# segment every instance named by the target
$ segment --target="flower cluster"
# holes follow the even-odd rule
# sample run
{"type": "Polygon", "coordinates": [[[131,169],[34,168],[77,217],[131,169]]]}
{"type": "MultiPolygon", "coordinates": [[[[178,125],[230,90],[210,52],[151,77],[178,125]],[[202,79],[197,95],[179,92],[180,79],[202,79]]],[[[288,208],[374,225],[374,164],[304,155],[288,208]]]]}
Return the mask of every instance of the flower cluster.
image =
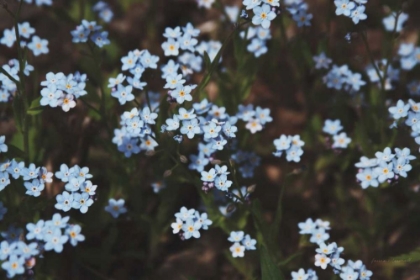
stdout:
{"type": "Polygon", "coordinates": [[[88,42],[89,39],[100,48],[111,43],[108,39],[108,31],[101,31],[102,26],[97,25],[95,21],[90,22],[86,20],[82,20],[81,25],[76,26],[75,30],[71,31],[71,35],[73,36],[72,43],[83,43],[88,42]]]}
{"type": "Polygon", "coordinates": [[[74,247],[80,242],[84,241],[85,237],[81,233],[81,227],[78,225],[68,224],[69,217],[61,217],[61,214],[55,213],[50,221],[38,220],[37,224],[29,223],[26,226],[27,232],[26,237],[23,236],[23,229],[11,226],[6,232],[1,232],[1,235],[5,240],[0,243],[0,258],[3,262],[1,266],[7,273],[7,275],[10,279],[16,275],[20,275],[25,272],[25,268],[32,269],[35,264],[35,257],[42,254],[45,251],[54,251],[57,253],[62,253],[64,244],[68,242],[74,247]],[[25,237],[27,241],[33,242],[25,242],[25,237]]]}
{"type": "Polygon", "coordinates": [[[304,142],[301,140],[299,135],[291,136],[287,136],[283,134],[279,138],[274,140],[273,142],[275,146],[276,150],[273,154],[273,155],[277,157],[281,157],[284,151],[286,154],[286,160],[290,162],[290,161],[299,162],[301,159],[302,154],[303,156],[303,151],[302,147],[304,146],[304,142]]]}
{"type": "MultiPolygon", "coordinates": [[[[318,219],[314,222],[310,217],[305,222],[299,223],[298,226],[300,229],[300,234],[311,234],[310,242],[315,243],[319,246],[316,250],[315,261],[315,265],[324,269],[326,269],[328,265],[332,267],[335,274],[339,274],[341,279],[346,280],[346,279],[361,280],[369,280],[372,275],[371,271],[367,270],[365,265],[359,260],[355,262],[348,260],[347,265],[343,266],[346,261],[339,256],[344,251],[344,247],[338,247],[335,241],[327,245],[325,242],[330,238],[329,234],[325,231],[330,230],[330,222],[318,219]]],[[[296,277],[301,275],[298,274],[305,274],[302,268],[298,273],[291,276],[296,277]]],[[[311,279],[317,279],[315,274],[310,276],[316,278],[309,278],[311,279]]],[[[296,280],[300,278],[292,278],[296,280]]]]}
{"type": "Polygon", "coordinates": [[[12,161],[8,161],[4,162],[0,165],[0,192],[7,186],[11,183],[9,175],[15,179],[19,179],[21,176],[24,181],[24,185],[27,190],[26,194],[31,196],[38,197],[41,193],[45,186],[44,183],[52,183],[52,173],[47,171],[46,167],[37,167],[32,163],[26,168],[24,162],[18,162],[13,159],[12,161]]]}
{"type": "Polygon", "coordinates": [[[367,19],[367,14],[366,16],[365,11],[366,7],[363,5],[367,3],[367,0],[355,0],[355,2],[348,0],[335,0],[334,3],[336,7],[336,15],[343,15],[348,17],[351,18],[355,25],[359,23],[359,21],[367,19]]]}
{"type": "Polygon", "coordinates": [[[121,118],[120,124],[122,125],[122,129],[115,129],[114,134],[113,143],[117,145],[120,152],[123,152],[126,157],[129,157],[133,154],[137,154],[141,151],[153,151],[158,144],[155,140],[155,135],[153,132],[151,125],[155,124],[155,119],[157,118],[157,114],[151,111],[146,105],[141,111],[134,107],[131,111],[124,112],[121,118]]]}
{"type": "Polygon", "coordinates": [[[118,216],[127,212],[127,210],[125,206],[125,201],[124,199],[120,199],[116,200],[114,198],[110,198],[112,199],[109,199],[108,204],[105,208],[105,212],[106,211],[111,214],[113,218],[117,218],[120,217],[118,216]]]}
{"type": "Polygon", "coordinates": [[[389,16],[383,19],[383,23],[386,30],[389,31],[393,31],[400,32],[403,28],[404,23],[408,20],[408,14],[401,12],[398,13],[392,12],[389,16]]]}
{"type": "Polygon", "coordinates": [[[400,58],[400,65],[401,69],[406,70],[412,70],[420,61],[420,47],[416,47],[414,44],[410,43],[403,43],[399,45],[398,54],[400,58]]]}
{"type": "Polygon", "coordinates": [[[261,157],[260,157],[254,152],[249,152],[240,150],[236,150],[238,151],[230,157],[238,164],[238,170],[244,179],[245,178],[251,178],[254,176],[254,172],[255,168],[259,166],[261,161],[261,157]]]}
{"type": "Polygon", "coordinates": [[[107,22],[107,23],[111,21],[113,17],[113,13],[108,3],[107,3],[103,1],[98,1],[92,8],[92,10],[97,13],[97,16],[105,22],[107,22]]]}
{"type": "Polygon", "coordinates": [[[56,172],[55,176],[63,182],[65,183],[65,191],[61,194],[57,195],[56,200],[55,208],[61,210],[65,212],[69,211],[71,208],[80,210],[83,214],[87,212],[89,207],[93,204],[93,197],[96,193],[97,186],[92,184],[92,183],[89,179],[93,177],[89,172],[89,167],[80,167],[76,165],[70,168],[65,164],[60,165],[60,171],[56,172]]]}
{"type": "Polygon", "coordinates": [[[192,237],[196,238],[200,238],[201,234],[200,235],[200,230],[208,230],[209,226],[213,223],[208,217],[207,213],[202,213],[200,214],[197,210],[193,209],[187,209],[186,207],[182,207],[179,212],[175,214],[176,222],[172,223],[171,225],[174,234],[178,234],[182,240],[189,239],[192,237]]]}
{"type": "Polygon", "coordinates": [[[241,38],[245,38],[246,36],[246,40],[251,40],[250,44],[247,46],[247,50],[251,53],[253,53],[255,57],[260,57],[261,55],[266,53],[268,49],[267,46],[267,41],[272,38],[271,37],[271,33],[270,29],[265,29],[261,27],[257,27],[255,28],[251,26],[245,31],[241,31],[240,34],[241,38]]]}
{"type": "Polygon", "coordinates": [[[308,7],[307,3],[303,2],[303,0],[299,1],[293,1],[288,5],[287,9],[292,16],[292,18],[296,23],[298,27],[309,26],[311,25],[311,22],[310,22],[313,17],[312,13],[308,13],[308,7]]]}
{"type": "Polygon", "coordinates": [[[256,25],[260,25],[264,28],[267,29],[271,26],[271,21],[275,19],[277,15],[275,11],[273,11],[272,7],[279,7],[280,5],[279,0],[269,0],[271,1],[263,0],[265,1],[259,0],[243,0],[243,5],[245,6],[246,10],[252,10],[254,14],[253,18],[252,19],[252,23],[256,25]],[[263,4],[266,3],[268,4],[263,4]]]}
{"type": "MultiPolygon", "coordinates": [[[[15,94],[17,90],[17,86],[14,81],[7,76],[0,72],[0,102],[7,102],[11,101],[15,94]]],[[[2,66],[3,70],[7,72],[14,80],[19,81],[20,79],[18,75],[19,71],[19,61],[16,59],[12,59],[6,64],[2,66]]],[[[29,76],[30,72],[34,70],[34,67],[26,63],[23,72],[25,76],[29,76]]]]}
{"type": "Polygon", "coordinates": [[[216,165],[215,168],[212,168],[208,171],[202,171],[201,174],[201,179],[203,182],[203,190],[206,191],[215,187],[219,190],[222,191],[228,191],[228,190],[231,186],[233,182],[229,180],[228,181],[227,175],[231,173],[227,171],[228,167],[224,165],[225,166],[222,166],[216,165]]]}
{"type": "Polygon", "coordinates": [[[67,112],[76,106],[76,99],[77,99],[87,94],[87,91],[85,90],[87,78],[86,74],[80,74],[78,71],[74,74],[70,74],[67,76],[60,72],[56,74],[49,72],[46,76],[46,81],[41,82],[41,86],[44,87],[41,91],[41,97],[40,104],[43,106],[49,106],[54,108],[60,106],[63,111],[67,112]]]}
{"type": "Polygon", "coordinates": [[[413,99],[409,99],[409,101],[406,105],[402,100],[398,100],[396,106],[391,106],[388,110],[392,116],[393,119],[395,120],[391,127],[397,127],[397,122],[401,119],[405,119],[405,125],[411,127],[411,136],[415,139],[416,143],[420,145],[420,103],[416,103],[413,99]]]}
{"type": "Polygon", "coordinates": [[[340,120],[333,120],[327,119],[324,124],[323,131],[324,132],[332,136],[333,136],[334,143],[332,144],[332,148],[337,149],[335,148],[339,148],[343,149],[347,148],[350,142],[351,142],[351,138],[349,138],[345,132],[338,133],[343,129],[343,128],[340,120]]]}
{"type": "Polygon", "coordinates": [[[148,68],[153,69],[157,69],[157,62],[159,61],[159,57],[152,55],[146,50],[141,50],[136,49],[136,50],[131,51],[125,56],[121,58],[122,65],[121,69],[123,72],[128,71],[129,73],[126,77],[123,73],[119,73],[116,78],[110,78],[109,81],[108,88],[112,89],[111,95],[115,98],[117,98],[120,104],[123,105],[128,101],[133,101],[136,97],[132,94],[133,89],[143,90],[147,83],[142,81],[141,80],[143,74],[148,68]],[[126,80],[128,82],[129,86],[123,86],[123,82],[126,80]]]}
{"type": "MultiPolygon", "coordinates": [[[[46,39],[42,39],[36,35],[32,36],[35,32],[35,29],[31,27],[28,22],[24,22],[18,25],[18,33],[20,37],[20,47],[27,47],[33,52],[34,56],[38,56],[41,54],[47,54],[49,51],[48,46],[48,42],[46,39]]],[[[10,48],[16,41],[16,32],[15,27],[11,29],[5,29],[3,35],[3,36],[0,40],[0,44],[5,45],[10,48]]]]}
{"type": "Polygon", "coordinates": [[[246,250],[256,250],[256,246],[255,246],[257,242],[256,240],[251,238],[249,234],[244,235],[246,234],[242,231],[232,231],[229,236],[228,241],[232,242],[233,244],[230,248],[231,254],[232,252],[232,257],[236,258],[239,257],[244,257],[245,251],[246,250]]]}
{"type": "MultiPolygon", "coordinates": [[[[362,75],[359,73],[354,73],[349,69],[348,65],[336,66],[338,65],[332,65],[332,67],[327,74],[323,77],[323,81],[328,88],[332,88],[338,90],[344,90],[352,93],[360,91],[360,88],[366,84],[366,82],[362,80],[362,75]]],[[[325,57],[321,56],[316,59],[317,66],[322,66],[324,69],[326,65],[329,65],[329,59],[325,57]]]]}
{"type": "Polygon", "coordinates": [[[356,163],[355,166],[360,169],[356,177],[364,189],[370,186],[374,187],[378,187],[379,183],[398,179],[398,176],[407,177],[407,174],[412,168],[409,162],[417,157],[410,155],[410,149],[406,148],[400,149],[395,147],[395,154],[392,154],[391,150],[388,146],[383,152],[376,152],[375,154],[376,158],[370,159],[366,157],[361,157],[360,162],[356,163]]]}

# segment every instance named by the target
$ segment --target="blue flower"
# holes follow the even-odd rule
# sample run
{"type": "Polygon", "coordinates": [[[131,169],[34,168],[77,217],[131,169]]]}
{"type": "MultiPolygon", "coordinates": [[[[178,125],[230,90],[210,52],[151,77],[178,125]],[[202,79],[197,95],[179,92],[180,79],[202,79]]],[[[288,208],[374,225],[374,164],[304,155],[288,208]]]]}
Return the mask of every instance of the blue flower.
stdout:
{"type": "Polygon", "coordinates": [[[57,253],[61,253],[63,249],[63,245],[69,240],[68,236],[64,235],[62,235],[62,233],[60,229],[55,229],[51,234],[47,234],[44,239],[46,243],[45,242],[44,250],[49,251],[53,250],[57,253]]]}
{"type": "Polygon", "coordinates": [[[356,6],[355,3],[348,0],[335,0],[334,3],[336,6],[336,15],[341,15],[350,16],[351,12],[355,7],[356,6]]]}
{"type": "Polygon", "coordinates": [[[81,227],[78,225],[72,225],[66,229],[66,234],[69,236],[70,240],[70,244],[73,246],[75,246],[79,243],[77,242],[81,242],[85,240],[85,236],[81,234],[81,227]]]}
{"type": "Polygon", "coordinates": [[[363,12],[365,12],[365,6],[361,5],[355,8],[355,9],[351,11],[351,15],[350,16],[355,24],[358,24],[360,20],[364,20],[367,19],[367,15],[363,12]]]}
{"type": "Polygon", "coordinates": [[[49,52],[48,45],[48,41],[44,39],[42,39],[37,36],[33,36],[32,39],[32,41],[27,45],[29,49],[31,49],[32,50],[34,55],[37,56],[38,56],[41,54],[46,54],[49,52]]]}
{"type": "Polygon", "coordinates": [[[70,178],[70,172],[68,166],[65,164],[61,164],[60,169],[60,171],[57,171],[55,174],[55,176],[63,182],[68,182],[70,178]]]}
{"type": "Polygon", "coordinates": [[[183,78],[182,74],[177,74],[179,75],[174,74],[166,77],[166,83],[164,86],[164,88],[175,89],[179,86],[182,86],[185,82],[187,80],[183,79],[183,78]]]}
{"type": "Polygon", "coordinates": [[[193,119],[189,121],[183,121],[182,124],[180,131],[182,134],[186,134],[189,139],[191,139],[193,138],[195,134],[200,134],[201,132],[201,130],[197,119],[193,119]]]}
{"type": "Polygon", "coordinates": [[[347,148],[348,144],[352,141],[351,140],[347,135],[345,132],[343,132],[339,134],[333,136],[334,144],[333,142],[332,148],[347,148]]]}
{"type": "Polygon", "coordinates": [[[26,230],[27,228],[28,232],[26,235],[26,239],[30,240],[35,239],[39,240],[43,240],[44,236],[43,232],[44,224],[45,224],[44,220],[39,220],[36,224],[30,223],[29,222],[26,226],[26,230]]]}
{"type": "Polygon", "coordinates": [[[396,24],[396,32],[400,32],[403,28],[404,23],[406,22],[408,18],[408,14],[404,13],[400,13],[398,18],[397,25],[396,23],[396,19],[397,15],[394,11],[392,14],[387,17],[383,19],[383,23],[387,31],[393,31],[396,24]]]}
{"type": "Polygon", "coordinates": [[[232,183],[232,181],[228,180],[226,175],[221,175],[217,177],[214,182],[215,182],[215,184],[216,188],[222,191],[226,191],[231,187],[232,183]]]}
{"type": "Polygon", "coordinates": [[[340,274],[341,279],[358,279],[359,274],[352,269],[350,268],[348,268],[341,273],[340,274]]]}
{"type": "Polygon", "coordinates": [[[318,228],[320,229],[315,229],[312,233],[312,235],[310,239],[310,242],[319,244],[323,242],[324,242],[329,239],[330,235],[328,233],[327,234],[323,228],[318,228]]]}
{"type": "Polygon", "coordinates": [[[168,41],[164,42],[161,46],[164,51],[164,55],[167,56],[178,56],[179,54],[179,49],[180,45],[177,41],[172,38],[169,38],[168,41]]]}
{"type": "Polygon", "coordinates": [[[391,107],[387,110],[392,114],[392,117],[396,120],[403,117],[406,117],[410,108],[410,104],[403,104],[405,103],[401,100],[398,100],[396,106],[391,107]]]}
{"type": "Polygon", "coordinates": [[[71,194],[66,191],[65,190],[62,194],[58,194],[56,197],[57,203],[55,204],[55,208],[62,211],[66,212],[70,210],[72,206],[73,200],[74,199],[73,194],[71,194]]]}
{"type": "Polygon", "coordinates": [[[356,177],[361,183],[362,188],[365,189],[370,186],[374,187],[378,187],[379,183],[377,179],[378,178],[378,174],[371,169],[369,168],[367,168],[360,172],[356,175],[356,177]]]}
{"type": "Polygon", "coordinates": [[[293,19],[297,24],[298,27],[307,26],[311,26],[311,22],[310,21],[313,17],[313,15],[309,13],[308,14],[305,10],[301,10],[294,14],[293,15],[293,19]]]}
{"type": "Polygon", "coordinates": [[[10,245],[8,241],[2,241],[0,244],[0,260],[4,261],[5,260],[11,255],[13,255],[13,253],[16,248],[17,244],[16,242],[11,242],[10,245]]]}
{"type": "Polygon", "coordinates": [[[188,50],[192,52],[196,51],[195,50],[194,46],[197,45],[198,42],[197,39],[193,38],[188,34],[184,34],[180,39],[179,37],[179,44],[181,49],[184,50],[188,50]]]}
{"type": "Polygon", "coordinates": [[[304,269],[302,268],[301,268],[296,272],[291,272],[292,280],[306,280],[308,279],[308,275],[306,274],[304,269]]]}
{"type": "Polygon", "coordinates": [[[35,256],[39,254],[39,250],[37,250],[38,245],[35,241],[29,244],[24,243],[26,242],[20,241],[18,242],[17,243],[17,250],[14,252],[19,251],[18,255],[25,258],[26,259],[30,258],[31,256],[35,256]]]}
{"type": "Polygon", "coordinates": [[[19,275],[24,273],[25,269],[24,268],[25,259],[23,257],[19,257],[16,255],[11,255],[8,261],[4,262],[1,267],[7,272],[7,276],[10,278],[14,277],[15,275],[19,275]]]}
{"type": "Polygon", "coordinates": [[[376,167],[374,170],[378,178],[379,183],[383,183],[384,182],[388,179],[392,179],[394,177],[394,173],[393,171],[394,167],[392,162],[387,163],[386,161],[382,161],[379,163],[379,167],[376,167]]]}
{"type": "Polygon", "coordinates": [[[81,193],[75,193],[74,195],[74,199],[72,205],[73,208],[76,209],[80,209],[80,212],[84,214],[87,212],[89,207],[93,204],[93,200],[90,197],[88,193],[84,193],[80,194],[81,193]]]}
{"type": "Polygon", "coordinates": [[[304,222],[302,222],[298,224],[298,226],[300,229],[300,234],[313,234],[317,226],[311,218],[309,218],[304,222]]]}
{"type": "Polygon", "coordinates": [[[5,143],[5,136],[0,136],[0,154],[1,152],[6,153],[8,151],[8,147],[5,143]]]}
{"type": "Polygon", "coordinates": [[[232,231],[229,236],[228,241],[233,242],[241,242],[244,238],[244,232],[242,231],[232,231]]]}
{"type": "Polygon", "coordinates": [[[45,223],[45,227],[47,227],[51,226],[55,228],[64,228],[66,227],[68,222],[70,218],[69,216],[63,217],[58,213],[55,213],[50,221],[48,221],[45,223]]]}
{"type": "Polygon", "coordinates": [[[48,87],[41,90],[42,99],[40,100],[40,104],[43,106],[57,107],[59,102],[59,98],[63,96],[64,93],[60,90],[57,90],[57,89],[56,85],[50,84],[52,85],[48,85],[48,87]]]}
{"type": "Polygon", "coordinates": [[[182,229],[184,232],[184,237],[185,239],[189,239],[192,237],[196,238],[200,238],[201,235],[199,231],[200,230],[202,225],[198,222],[194,222],[192,219],[188,219],[183,226],[182,229]]]}
{"type": "Polygon", "coordinates": [[[324,52],[323,52],[318,55],[319,56],[314,56],[313,59],[315,63],[315,67],[316,69],[320,69],[325,68],[323,69],[328,69],[332,61],[330,58],[328,58],[324,52]]]}
{"type": "Polygon", "coordinates": [[[180,120],[191,120],[196,118],[196,115],[194,113],[194,109],[192,109],[189,111],[188,111],[184,108],[179,108],[179,114],[178,116],[180,120]]]}
{"type": "Polygon", "coordinates": [[[327,119],[324,124],[323,131],[324,132],[331,135],[336,135],[339,131],[343,129],[342,125],[341,124],[340,120],[333,120],[327,119]]]}
{"type": "Polygon", "coordinates": [[[253,10],[254,14],[255,14],[252,20],[252,23],[256,25],[260,25],[264,28],[269,28],[272,20],[276,17],[276,15],[271,9],[270,5],[264,4],[265,5],[254,7],[253,10]]]}
{"type": "Polygon", "coordinates": [[[24,168],[21,173],[22,177],[23,175],[23,180],[28,181],[26,180],[34,179],[38,177],[39,169],[41,168],[35,166],[35,164],[31,163],[28,168],[24,168]]]}
{"type": "Polygon", "coordinates": [[[293,147],[288,150],[287,149],[286,156],[287,161],[291,161],[298,162],[301,160],[301,155],[303,154],[303,150],[301,148],[294,146],[293,147]]]}
{"type": "Polygon", "coordinates": [[[243,5],[245,5],[247,10],[253,9],[261,4],[261,0],[243,0],[243,5]]]}
{"type": "Polygon", "coordinates": [[[88,180],[84,182],[80,189],[80,190],[82,193],[86,193],[92,196],[96,194],[97,185],[93,185],[91,181],[88,180]]]}
{"type": "Polygon", "coordinates": [[[0,172],[0,191],[1,191],[7,186],[10,184],[9,174],[5,172],[0,172]]]}
{"type": "Polygon", "coordinates": [[[210,225],[212,225],[213,222],[209,219],[207,213],[202,213],[200,216],[200,214],[197,210],[195,213],[195,217],[197,220],[197,222],[201,224],[201,228],[205,230],[207,230],[210,225]]]}
{"type": "Polygon", "coordinates": [[[148,50],[144,50],[141,55],[140,60],[141,63],[144,68],[149,68],[156,69],[157,67],[157,62],[159,61],[159,57],[157,56],[151,55],[148,50]]]}
{"type": "Polygon", "coordinates": [[[205,139],[217,138],[219,135],[219,133],[221,130],[222,129],[220,125],[219,127],[215,122],[211,121],[208,125],[203,126],[204,136],[205,139]]]}
{"type": "Polygon", "coordinates": [[[98,32],[100,31],[93,33],[90,37],[93,42],[100,48],[101,48],[105,45],[111,44],[110,43],[110,41],[108,39],[108,32],[106,31],[98,32]]]}
{"type": "Polygon", "coordinates": [[[249,234],[246,234],[242,241],[243,246],[245,246],[245,249],[248,250],[256,250],[256,246],[255,246],[257,242],[256,240],[251,238],[249,234]]]}
{"type": "Polygon", "coordinates": [[[375,155],[379,162],[377,163],[384,162],[388,162],[392,160],[395,156],[395,154],[392,154],[392,152],[390,148],[388,147],[386,147],[383,152],[376,152],[375,155]]]}
{"type": "Polygon", "coordinates": [[[14,28],[10,29],[5,29],[3,33],[3,37],[0,40],[0,44],[6,45],[8,48],[12,47],[16,40],[15,32],[14,28]]]}
{"type": "Polygon", "coordinates": [[[289,149],[291,145],[291,139],[285,135],[281,135],[279,138],[274,140],[274,144],[276,148],[276,150],[280,151],[289,149]]]}
{"type": "Polygon", "coordinates": [[[45,185],[38,180],[39,179],[35,179],[31,181],[33,182],[25,182],[24,185],[26,188],[27,189],[26,194],[29,195],[36,197],[40,196],[42,190],[43,192],[45,185]]]}
{"type": "Polygon", "coordinates": [[[215,180],[216,174],[216,170],[213,168],[211,168],[208,172],[206,171],[202,171],[201,174],[201,180],[205,182],[213,182],[215,180]]]}
{"type": "Polygon", "coordinates": [[[109,212],[114,218],[118,218],[118,216],[127,212],[127,210],[125,206],[124,207],[125,201],[126,200],[122,199],[116,200],[112,198],[108,201],[109,204],[105,207],[105,211],[109,212]]]}
{"type": "Polygon", "coordinates": [[[65,185],[65,189],[70,192],[74,192],[78,191],[81,187],[83,183],[86,180],[83,178],[79,178],[73,177],[71,178],[70,178],[69,182],[65,185]]]}
{"type": "Polygon", "coordinates": [[[140,153],[141,150],[138,144],[138,140],[136,139],[124,138],[122,144],[118,146],[118,149],[119,151],[124,153],[125,157],[129,158],[132,154],[136,154],[140,153]]]}
{"type": "Polygon", "coordinates": [[[25,163],[23,162],[18,163],[13,159],[10,165],[7,169],[7,170],[11,176],[15,179],[17,179],[22,175],[22,171],[24,170],[25,163]]]}
{"type": "Polygon", "coordinates": [[[403,158],[399,158],[396,160],[395,158],[393,161],[394,168],[393,171],[397,174],[403,177],[407,177],[407,172],[411,170],[412,168],[412,166],[403,158]]]}
{"type": "Polygon", "coordinates": [[[135,99],[134,95],[132,93],[133,88],[131,85],[125,87],[120,84],[117,86],[117,90],[112,92],[111,95],[116,98],[117,98],[120,104],[123,105],[128,101],[131,101],[135,99]]]}
{"type": "Polygon", "coordinates": [[[185,221],[192,220],[196,211],[195,209],[189,209],[189,210],[185,207],[181,207],[180,212],[176,213],[175,216],[177,218],[185,222],[185,221]]]}

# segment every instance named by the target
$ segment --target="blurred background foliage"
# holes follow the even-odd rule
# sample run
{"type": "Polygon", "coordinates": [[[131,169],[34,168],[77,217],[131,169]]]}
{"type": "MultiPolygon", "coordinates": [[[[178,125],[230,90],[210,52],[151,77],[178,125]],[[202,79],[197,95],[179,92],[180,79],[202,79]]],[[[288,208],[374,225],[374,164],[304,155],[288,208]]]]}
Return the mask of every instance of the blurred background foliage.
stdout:
{"type": "MultiPolygon", "coordinates": [[[[324,50],[337,65],[348,64],[352,70],[363,73],[369,58],[359,34],[365,31],[375,60],[388,56],[394,52],[392,40],[417,42],[419,33],[420,5],[417,1],[405,1],[410,18],[404,32],[396,39],[383,31],[382,18],[392,10],[400,9],[404,1],[393,0],[370,0],[367,6],[368,20],[356,26],[346,18],[334,16],[333,0],[308,0],[309,9],[314,15],[312,26],[298,30],[285,12],[272,23],[273,39],[269,41],[268,53],[257,59],[246,51],[246,43],[235,33],[223,54],[223,62],[213,74],[201,97],[207,96],[217,104],[226,106],[228,112],[234,114],[238,104],[247,103],[269,108],[274,120],[260,133],[253,135],[238,134],[242,149],[256,151],[263,159],[252,179],[237,178],[242,186],[256,185],[256,190],[251,196],[252,206],[239,205],[229,220],[222,216],[212,198],[201,191],[201,183],[179,158],[196,151],[196,145],[186,142],[179,146],[170,138],[158,135],[159,143],[165,152],[154,155],[143,154],[126,159],[111,142],[111,137],[99,115],[81,103],[69,113],[49,108],[30,119],[30,160],[57,172],[61,163],[90,167],[94,184],[98,185],[97,200],[86,215],[71,212],[71,221],[81,224],[86,240],[75,248],[67,246],[61,254],[46,252],[44,258],[37,260],[36,279],[259,279],[266,264],[260,265],[260,257],[277,260],[282,273],[289,279],[290,271],[313,266],[314,246],[298,234],[297,224],[309,217],[331,221],[331,239],[345,248],[345,259],[361,259],[374,274],[372,279],[420,279],[420,267],[415,256],[400,256],[420,247],[420,221],[419,164],[414,162],[409,178],[401,180],[397,184],[364,190],[356,183],[354,163],[363,155],[370,157],[387,146],[418,148],[405,128],[389,131],[388,105],[400,98],[408,99],[405,82],[418,75],[419,70],[406,74],[394,90],[384,93],[371,83],[354,96],[326,88],[322,82],[322,73],[314,70],[312,56],[324,50]],[[200,239],[181,242],[170,230],[173,215],[183,205],[197,209],[204,204],[214,224],[200,239]],[[305,142],[303,161],[298,164],[287,163],[272,156],[272,141],[281,134],[300,134],[305,142]],[[248,253],[244,259],[232,259],[228,250],[227,231],[241,229],[253,234],[268,248],[248,253]],[[345,130],[353,140],[349,148],[339,154],[328,148],[321,132],[323,123],[326,118],[341,120],[345,130]],[[110,197],[126,199],[129,213],[115,220],[103,210],[110,197]],[[158,194],[153,193],[151,183],[162,180],[168,186],[158,194]],[[372,262],[372,260],[388,260],[398,257],[412,260],[405,262],[372,262]],[[271,226],[267,240],[263,235],[269,231],[257,228],[271,226]],[[172,175],[164,178],[164,172],[172,169],[172,175]],[[284,191],[281,207],[279,197],[282,187],[284,191]],[[351,40],[346,40],[345,35],[350,32],[351,40]],[[286,177],[291,171],[297,174],[286,177]]],[[[99,105],[98,89],[119,72],[120,58],[133,49],[147,49],[165,61],[161,47],[163,28],[183,25],[190,21],[202,31],[200,38],[224,41],[235,28],[233,24],[221,20],[223,5],[241,5],[241,1],[225,1],[211,10],[199,9],[193,0],[108,0],[116,16],[112,22],[103,26],[110,32],[111,43],[99,54],[102,62],[100,72],[87,54],[87,46],[72,44],[70,32],[83,19],[96,20],[91,8],[96,1],[80,0],[56,1],[53,7],[43,8],[25,4],[20,21],[29,21],[39,36],[49,40],[50,54],[28,59],[36,70],[27,81],[27,92],[31,101],[39,96],[39,85],[49,71],[69,73],[79,70],[89,76],[87,102],[99,105]]],[[[55,195],[63,189],[63,183],[55,182],[46,189],[44,201],[24,197],[21,184],[15,181],[0,194],[8,203],[9,213],[0,225],[2,231],[11,223],[21,225],[43,218],[49,218],[54,212],[55,195]]],[[[23,140],[15,125],[11,106],[1,103],[0,108],[0,134],[6,136],[15,147],[23,147],[23,140]]],[[[131,107],[122,107],[111,98],[107,98],[107,122],[111,130],[118,127],[120,114],[131,107]]],[[[164,93],[159,70],[145,74],[149,90],[164,93]]],[[[0,45],[0,64],[17,56],[14,50],[0,45]]],[[[0,30],[12,27],[12,20],[0,8],[0,30]]],[[[333,279],[332,271],[317,271],[320,279],[333,279]]],[[[198,85],[205,74],[195,74],[193,79],[198,85]]]]}

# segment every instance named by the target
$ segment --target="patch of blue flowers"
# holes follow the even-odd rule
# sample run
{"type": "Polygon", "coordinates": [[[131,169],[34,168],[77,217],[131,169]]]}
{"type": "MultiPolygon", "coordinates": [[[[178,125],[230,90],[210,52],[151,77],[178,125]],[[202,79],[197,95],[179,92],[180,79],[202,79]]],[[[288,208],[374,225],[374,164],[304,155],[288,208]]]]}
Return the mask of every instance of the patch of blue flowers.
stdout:
{"type": "Polygon", "coordinates": [[[40,104],[43,106],[57,107],[61,107],[64,112],[68,112],[68,111],[76,106],[76,100],[81,97],[87,94],[87,91],[85,90],[87,79],[86,74],[82,74],[78,72],[74,74],[70,74],[66,76],[62,72],[57,73],[49,72],[46,76],[46,80],[40,83],[42,87],[44,87],[41,91],[41,97],[40,104]]]}
{"type": "MultiPolygon", "coordinates": [[[[303,235],[311,235],[310,242],[315,243],[319,246],[316,250],[315,261],[315,266],[325,269],[329,266],[332,267],[334,273],[339,275],[341,279],[346,280],[350,279],[355,280],[369,280],[373,273],[367,269],[365,265],[360,260],[356,261],[348,260],[347,265],[343,266],[346,261],[340,256],[344,249],[343,247],[338,247],[336,243],[334,242],[328,244],[324,243],[331,237],[327,232],[330,228],[330,222],[318,219],[314,222],[310,217],[306,221],[298,224],[300,231],[299,233],[303,235]]],[[[302,279],[319,279],[313,273],[311,269],[306,274],[302,268],[297,272],[292,272],[293,279],[299,279],[298,276],[307,277],[302,279]]]]}
{"type": "Polygon", "coordinates": [[[57,254],[62,252],[66,243],[69,243],[73,246],[77,246],[77,243],[85,241],[85,236],[81,234],[81,226],[68,223],[71,217],[63,217],[57,213],[53,215],[51,220],[39,220],[35,223],[27,223],[26,228],[27,232],[25,236],[23,229],[10,226],[7,231],[1,232],[1,236],[3,239],[0,244],[0,260],[3,261],[1,268],[7,272],[8,279],[17,275],[21,275],[30,270],[35,266],[37,256],[41,257],[45,251],[55,251],[57,254]]]}
{"type": "Polygon", "coordinates": [[[176,222],[172,223],[171,226],[173,230],[173,234],[178,234],[182,240],[190,239],[192,237],[196,238],[200,238],[201,236],[200,230],[208,230],[209,226],[213,223],[208,217],[207,213],[201,213],[194,209],[187,209],[186,207],[182,207],[179,212],[175,214],[176,222]]]}
{"type": "Polygon", "coordinates": [[[249,234],[246,234],[242,231],[232,231],[229,236],[228,241],[232,242],[234,244],[229,248],[230,250],[233,258],[242,257],[240,258],[244,257],[246,249],[247,250],[256,250],[256,246],[255,246],[257,242],[256,240],[251,238],[249,234]]]}

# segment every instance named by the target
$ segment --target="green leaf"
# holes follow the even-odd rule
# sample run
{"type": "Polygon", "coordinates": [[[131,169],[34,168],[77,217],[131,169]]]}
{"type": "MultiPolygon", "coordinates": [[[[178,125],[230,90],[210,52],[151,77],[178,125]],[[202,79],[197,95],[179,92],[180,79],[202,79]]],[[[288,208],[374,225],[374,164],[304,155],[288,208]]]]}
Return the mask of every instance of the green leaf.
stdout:
{"type": "Polygon", "coordinates": [[[280,270],[270,256],[266,248],[262,245],[260,247],[260,258],[261,264],[262,280],[283,280],[284,278],[280,270]]]}
{"type": "Polygon", "coordinates": [[[44,108],[45,107],[41,106],[40,101],[42,97],[38,97],[38,98],[32,101],[30,106],[27,111],[27,114],[32,115],[36,115],[41,113],[44,109],[44,108]]]}
{"type": "Polygon", "coordinates": [[[206,70],[209,70],[211,66],[211,61],[209,56],[207,52],[204,52],[203,57],[204,57],[205,67],[206,70]]]}
{"type": "Polygon", "coordinates": [[[419,247],[412,251],[412,252],[394,257],[392,257],[392,260],[396,261],[399,260],[408,264],[409,263],[420,262],[420,247],[419,247]]]}

